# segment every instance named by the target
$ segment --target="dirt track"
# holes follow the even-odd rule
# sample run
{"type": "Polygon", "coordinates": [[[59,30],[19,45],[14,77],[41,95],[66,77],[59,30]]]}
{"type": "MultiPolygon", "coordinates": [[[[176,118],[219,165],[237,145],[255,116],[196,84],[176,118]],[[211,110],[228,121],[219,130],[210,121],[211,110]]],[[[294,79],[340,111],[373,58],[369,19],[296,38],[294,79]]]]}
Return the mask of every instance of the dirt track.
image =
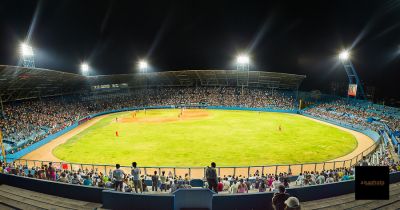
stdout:
{"type": "MultiPolygon", "coordinates": [[[[32,152],[22,157],[21,159],[34,160],[41,160],[59,162],[63,161],[57,158],[52,154],[52,150],[59,145],[65,142],[72,137],[76,135],[105,117],[108,115],[102,115],[104,116],[97,117],[81,125],[67,133],[55,139],[47,144],[32,152]]],[[[341,157],[337,158],[331,161],[342,161],[336,163],[335,167],[350,166],[350,161],[343,162],[352,158],[353,158],[365,150],[369,147],[374,144],[374,141],[367,136],[361,133],[348,129],[327,123],[322,121],[307,117],[301,116],[306,118],[341,129],[350,133],[356,137],[358,143],[356,149],[350,153],[341,157]]],[[[256,168],[252,168],[248,172],[249,168],[237,168],[235,172],[236,175],[240,174],[246,177],[250,171],[251,175],[257,170],[265,173],[286,172],[289,170],[288,166],[280,166],[276,167],[274,166],[272,167],[265,167],[264,169],[260,167],[256,168]]],[[[320,171],[324,168],[329,169],[333,168],[334,164],[326,164],[325,166],[321,164],[316,165],[314,164],[306,164],[302,166],[299,165],[290,167],[293,174],[297,174],[304,170],[313,171],[315,170],[320,171]]],[[[202,170],[191,171],[192,177],[202,177],[204,171],[202,170]]],[[[220,175],[229,175],[234,173],[233,169],[221,169],[220,175]]],[[[178,175],[183,175],[188,172],[186,171],[178,175]]]]}
{"type": "Polygon", "coordinates": [[[52,154],[52,150],[58,146],[59,145],[64,143],[69,139],[86,129],[105,117],[108,115],[103,115],[90,120],[80,125],[76,128],[57,138],[34,151],[22,157],[21,159],[34,160],[42,160],[59,162],[61,161],[52,154]]]}

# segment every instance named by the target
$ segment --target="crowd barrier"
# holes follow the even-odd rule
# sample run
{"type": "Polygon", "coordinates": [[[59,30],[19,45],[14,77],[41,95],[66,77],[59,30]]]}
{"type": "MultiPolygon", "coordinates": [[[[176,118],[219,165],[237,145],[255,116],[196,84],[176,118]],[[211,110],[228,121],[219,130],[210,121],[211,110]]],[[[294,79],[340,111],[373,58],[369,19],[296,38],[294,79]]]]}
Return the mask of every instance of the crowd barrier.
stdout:
{"type": "MultiPolygon", "coordinates": [[[[174,209],[174,203],[180,194],[142,194],[117,192],[100,188],[60,183],[5,174],[0,173],[0,184],[4,184],[29,190],[63,197],[99,203],[103,203],[103,208],[110,209],[139,209],[156,210],[161,209],[170,210],[174,209]]],[[[273,195],[272,191],[263,193],[237,194],[214,194],[212,198],[212,209],[217,210],[230,210],[234,209],[241,210],[260,210],[271,209],[271,202],[273,195]]],[[[336,196],[352,193],[354,192],[354,186],[355,180],[341,182],[293,188],[288,188],[287,191],[290,195],[297,197],[302,202],[316,200],[336,196]]],[[[400,182],[400,172],[390,173],[390,184],[400,182]]],[[[185,190],[181,190],[181,194],[185,197],[185,190]]]]}

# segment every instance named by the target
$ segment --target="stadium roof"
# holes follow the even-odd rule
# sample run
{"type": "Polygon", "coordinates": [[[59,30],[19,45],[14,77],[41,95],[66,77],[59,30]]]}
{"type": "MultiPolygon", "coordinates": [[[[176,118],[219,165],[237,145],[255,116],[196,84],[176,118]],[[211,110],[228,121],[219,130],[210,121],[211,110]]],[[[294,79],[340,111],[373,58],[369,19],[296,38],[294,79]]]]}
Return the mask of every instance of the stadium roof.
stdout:
{"type": "Polygon", "coordinates": [[[44,69],[0,65],[0,94],[2,101],[11,101],[15,100],[65,94],[90,90],[91,87],[97,85],[120,84],[125,84],[130,88],[174,86],[244,86],[280,89],[297,90],[306,75],[299,75],[282,73],[258,71],[216,70],[186,70],[174,71],[154,72],[143,74],[138,73],[132,74],[101,75],[99,76],[84,76],[76,74],[44,69]]]}

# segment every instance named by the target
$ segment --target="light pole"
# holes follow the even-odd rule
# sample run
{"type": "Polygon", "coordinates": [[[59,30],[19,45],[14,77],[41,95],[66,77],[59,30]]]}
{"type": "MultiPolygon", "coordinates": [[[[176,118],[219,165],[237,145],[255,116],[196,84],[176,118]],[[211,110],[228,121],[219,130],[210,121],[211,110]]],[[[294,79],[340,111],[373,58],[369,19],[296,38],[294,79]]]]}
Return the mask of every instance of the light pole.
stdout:
{"type": "Polygon", "coordinates": [[[90,72],[89,66],[88,64],[84,62],[84,63],[81,64],[80,69],[83,76],[89,76],[89,70],[90,72]]]}
{"type": "Polygon", "coordinates": [[[355,98],[359,97],[359,98],[363,99],[367,99],[365,97],[364,90],[361,83],[358,75],[352,63],[350,58],[351,54],[348,50],[344,50],[339,53],[338,57],[342,64],[347,74],[349,82],[348,92],[347,97],[351,96],[355,98]]]}
{"type": "Polygon", "coordinates": [[[21,56],[22,64],[23,67],[35,68],[34,56],[34,52],[32,47],[26,43],[21,43],[19,51],[21,56]]]}
{"type": "Polygon", "coordinates": [[[240,54],[236,57],[237,71],[237,85],[240,86],[241,84],[242,88],[242,95],[244,92],[244,86],[248,86],[249,75],[250,59],[248,55],[244,54],[240,54]]]}
{"type": "Polygon", "coordinates": [[[145,80],[146,86],[146,91],[148,88],[148,80],[147,76],[148,66],[148,62],[145,60],[139,60],[138,65],[139,70],[143,75],[144,76],[146,81],[145,80]]]}

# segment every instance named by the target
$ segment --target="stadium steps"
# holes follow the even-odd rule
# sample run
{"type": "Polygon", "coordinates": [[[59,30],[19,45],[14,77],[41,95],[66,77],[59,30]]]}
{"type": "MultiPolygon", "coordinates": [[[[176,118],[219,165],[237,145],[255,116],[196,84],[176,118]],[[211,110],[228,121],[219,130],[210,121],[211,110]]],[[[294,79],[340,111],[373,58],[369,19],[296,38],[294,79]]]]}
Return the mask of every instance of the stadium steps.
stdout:
{"type": "Polygon", "coordinates": [[[59,197],[51,195],[35,192],[27,190],[6,185],[0,185],[0,209],[3,209],[1,205],[8,207],[12,207],[12,209],[74,209],[88,209],[96,209],[102,206],[102,204],[88,202],[59,197]]]}
{"type": "Polygon", "coordinates": [[[371,209],[381,209],[379,210],[388,209],[400,209],[400,183],[390,185],[390,200],[355,200],[354,193],[335,197],[312,201],[301,203],[302,209],[322,209],[326,210],[331,209],[358,209],[362,210],[371,209]]]}

